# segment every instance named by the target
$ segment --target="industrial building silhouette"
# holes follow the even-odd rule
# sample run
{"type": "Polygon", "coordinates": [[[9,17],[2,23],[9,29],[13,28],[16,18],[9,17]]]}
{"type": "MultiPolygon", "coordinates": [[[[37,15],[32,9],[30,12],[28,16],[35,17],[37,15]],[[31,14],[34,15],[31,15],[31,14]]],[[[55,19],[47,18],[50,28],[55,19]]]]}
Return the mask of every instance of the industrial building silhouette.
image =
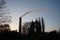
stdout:
{"type": "MultiPolygon", "coordinates": [[[[56,30],[49,32],[45,32],[45,26],[43,16],[40,20],[40,17],[38,21],[37,19],[34,21],[30,21],[32,22],[27,23],[27,26],[29,24],[30,27],[28,27],[27,31],[28,29],[28,34],[27,35],[25,34],[21,34],[22,21],[22,18],[19,19],[19,32],[13,31],[11,31],[9,27],[11,27],[7,24],[5,24],[3,30],[4,28],[3,32],[1,29],[0,34],[0,40],[60,40],[59,36],[60,38],[60,30],[59,30],[58,34],[56,30]],[[5,27],[6,29],[4,29],[5,27]],[[7,27],[8,27],[9,28],[7,28],[7,27]],[[34,31],[34,29],[35,29],[35,30],[34,31]],[[2,32],[1,33],[1,31],[2,31],[2,32]]],[[[25,24],[24,27],[26,27],[25,24]]],[[[1,25],[0,27],[2,27],[1,25]]],[[[24,30],[25,32],[25,29],[24,30]]]]}
{"type": "MultiPolygon", "coordinates": [[[[45,26],[43,16],[40,20],[40,17],[38,21],[37,18],[34,23],[34,21],[30,22],[29,27],[30,25],[30,29],[28,26],[28,33],[35,33],[36,30],[36,33],[46,32],[45,31],[45,26]],[[33,29],[37,29],[35,30],[33,29]]],[[[22,21],[22,17],[20,17],[19,20],[19,33],[21,33],[22,21]]],[[[26,27],[25,25],[24,27],[26,27]]],[[[23,28],[23,30],[24,30],[24,29],[23,28]]]]}

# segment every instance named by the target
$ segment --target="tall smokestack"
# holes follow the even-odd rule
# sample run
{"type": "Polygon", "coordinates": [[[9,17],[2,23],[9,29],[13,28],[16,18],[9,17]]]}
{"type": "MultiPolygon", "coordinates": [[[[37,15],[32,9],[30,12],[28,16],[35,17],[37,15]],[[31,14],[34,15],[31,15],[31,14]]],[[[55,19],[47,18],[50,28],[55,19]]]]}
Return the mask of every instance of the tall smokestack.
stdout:
{"type": "Polygon", "coordinates": [[[45,26],[43,16],[42,18],[42,31],[44,34],[45,30],[45,26]]]}
{"type": "Polygon", "coordinates": [[[21,33],[21,29],[22,23],[22,17],[20,17],[19,20],[19,33],[21,33]]]}

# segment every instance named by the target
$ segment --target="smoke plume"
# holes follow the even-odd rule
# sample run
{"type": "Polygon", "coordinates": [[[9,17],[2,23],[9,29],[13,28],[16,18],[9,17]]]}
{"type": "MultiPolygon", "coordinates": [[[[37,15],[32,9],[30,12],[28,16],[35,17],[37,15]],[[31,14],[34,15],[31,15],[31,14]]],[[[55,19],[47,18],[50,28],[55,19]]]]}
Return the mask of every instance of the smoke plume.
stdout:
{"type": "Polygon", "coordinates": [[[24,14],[20,17],[24,17],[26,15],[31,13],[32,12],[42,12],[47,11],[47,8],[38,8],[40,9],[36,9],[25,12],[25,14],[24,14]]]}

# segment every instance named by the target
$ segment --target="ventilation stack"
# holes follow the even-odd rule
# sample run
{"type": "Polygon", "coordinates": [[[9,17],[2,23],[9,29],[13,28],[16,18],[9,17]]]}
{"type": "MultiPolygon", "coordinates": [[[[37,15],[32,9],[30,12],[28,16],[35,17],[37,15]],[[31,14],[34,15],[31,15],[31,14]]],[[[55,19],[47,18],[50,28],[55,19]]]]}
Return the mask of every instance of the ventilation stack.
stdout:
{"type": "Polygon", "coordinates": [[[44,34],[45,30],[45,26],[43,16],[42,18],[42,31],[44,34]]]}
{"type": "Polygon", "coordinates": [[[21,29],[22,23],[22,17],[20,17],[19,20],[19,33],[21,33],[21,29]]]}

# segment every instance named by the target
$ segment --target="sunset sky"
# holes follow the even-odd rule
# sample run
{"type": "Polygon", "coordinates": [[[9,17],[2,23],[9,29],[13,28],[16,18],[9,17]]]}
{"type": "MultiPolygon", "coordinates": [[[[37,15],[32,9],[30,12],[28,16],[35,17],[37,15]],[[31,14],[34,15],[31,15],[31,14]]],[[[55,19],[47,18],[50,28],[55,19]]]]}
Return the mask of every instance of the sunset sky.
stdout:
{"type": "Polygon", "coordinates": [[[7,4],[6,2],[7,6],[7,9],[8,7],[10,14],[11,12],[12,20],[13,22],[9,25],[11,25],[11,29],[14,30],[18,29],[16,30],[18,30],[19,24],[19,17],[23,15],[25,13],[31,10],[35,10],[38,9],[36,10],[41,9],[39,11],[35,12],[31,12],[31,14],[29,14],[25,16],[24,16],[22,21],[25,22],[31,21],[34,20],[39,17],[43,17],[44,19],[46,31],[59,30],[60,26],[60,0],[7,0],[7,4]],[[40,11],[43,9],[46,9],[44,11],[40,11]]]}

